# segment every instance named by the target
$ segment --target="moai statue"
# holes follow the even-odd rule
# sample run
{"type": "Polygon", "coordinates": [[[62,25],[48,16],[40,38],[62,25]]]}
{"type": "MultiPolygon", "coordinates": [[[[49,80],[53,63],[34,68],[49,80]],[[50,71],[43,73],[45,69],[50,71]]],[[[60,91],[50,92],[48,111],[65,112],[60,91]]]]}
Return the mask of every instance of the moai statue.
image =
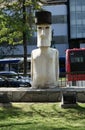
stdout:
{"type": "Polygon", "coordinates": [[[40,12],[36,12],[35,16],[36,16],[37,33],[37,45],[38,49],[33,50],[31,54],[31,68],[32,84],[32,88],[53,88],[57,86],[58,86],[59,70],[59,54],[57,49],[51,48],[50,49],[51,43],[52,32],[51,29],[51,12],[45,11],[38,11],[40,12]]]}

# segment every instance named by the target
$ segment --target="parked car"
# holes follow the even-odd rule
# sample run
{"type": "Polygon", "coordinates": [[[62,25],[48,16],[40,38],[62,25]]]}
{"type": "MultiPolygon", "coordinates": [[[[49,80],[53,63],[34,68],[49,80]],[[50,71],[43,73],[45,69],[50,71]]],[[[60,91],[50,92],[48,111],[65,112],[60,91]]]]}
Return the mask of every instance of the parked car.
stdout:
{"type": "Polygon", "coordinates": [[[0,71],[0,76],[4,76],[10,78],[16,77],[18,74],[16,72],[12,71],[0,71]]]}
{"type": "Polygon", "coordinates": [[[29,77],[27,81],[23,76],[19,76],[18,74],[13,71],[1,71],[0,74],[0,87],[31,87],[31,84],[29,79],[29,77]]]}

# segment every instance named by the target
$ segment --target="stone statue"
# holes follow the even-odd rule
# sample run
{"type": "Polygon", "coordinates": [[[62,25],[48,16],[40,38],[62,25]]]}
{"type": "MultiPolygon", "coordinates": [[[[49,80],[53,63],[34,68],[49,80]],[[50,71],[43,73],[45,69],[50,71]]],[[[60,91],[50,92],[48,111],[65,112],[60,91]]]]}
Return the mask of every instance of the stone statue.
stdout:
{"type": "Polygon", "coordinates": [[[33,50],[31,54],[31,68],[32,84],[32,88],[53,88],[57,86],[59,75],[59,57],[58,50],[53,48],[50,48],[51,44],[51,38],[52,34],[50,33],[52,33],[51,28],[51,13],[47,11],[39,11],[41,12],[36,12],[36,16],[37,32],[37,45],[38,49],[33,50]]]}

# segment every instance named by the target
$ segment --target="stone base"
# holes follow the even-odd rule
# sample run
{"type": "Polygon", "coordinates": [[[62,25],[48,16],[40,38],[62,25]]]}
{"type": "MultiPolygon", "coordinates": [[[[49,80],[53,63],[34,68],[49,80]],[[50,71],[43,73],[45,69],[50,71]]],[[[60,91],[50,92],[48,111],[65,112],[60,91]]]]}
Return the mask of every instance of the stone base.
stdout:
{"type": "Polygon", "coordinates": [[[77,105],[76,96],[76,92],[63,92],[62,95],[62,99],[61,103],[62,101],[61,107],[64,108],[70,108],[78,106],[77,105]]]}
{"type": "Polygon", "coordinates": [[[62,103],[65,104],[76,104],[76,92],[63,92],[62,95],[62,103]]]}
{"type": "Polygon", "coordinates": [[[62,106],[69,106],[70,103],[70,108],[72,105],[72,107],[76,105],[76,102],[82,102],[85,103],[85,87],[80,88],[78,87],[64,87],[62,88],[58,87],[50,89],[38,89],[26,88],[22,87],[16,88],[10,88],[6,87],[4,88],[0,88],[0,102],[1,104],[5,103],[18,102],[61,102],[62,106]],[[60,100],[65,99],[62,101],[60,100]],[[62,98],[63,97],[65,98],[62,98]],[[76,100],[77,98],[77,101],[76,100]]]}
{"type": "Polygon", "coordinates": [[[25,88],[19,87],[21,88],[2,88],[0,94],[1,94],[1,98],[0,102],[1,101],[0,103],[4,103],[15,102],[59,102],[61,101],[60,92],[60,88],[50,89],[37,89],[29,88],[25,88]],[[3,95],[5,94],[6,96],[3,95]]]}

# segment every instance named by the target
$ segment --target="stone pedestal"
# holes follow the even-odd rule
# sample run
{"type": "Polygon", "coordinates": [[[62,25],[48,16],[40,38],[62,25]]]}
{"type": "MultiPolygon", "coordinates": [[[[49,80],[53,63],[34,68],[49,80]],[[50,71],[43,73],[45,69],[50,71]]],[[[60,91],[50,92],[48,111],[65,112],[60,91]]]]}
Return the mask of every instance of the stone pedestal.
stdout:
{"type": "Polygon", "coordinates": [[[61,107],[66,108],[71,107],[69,108],[74,107],[77,105],[76,94],[75,92],[64,92],[66,93],[62,93],[62,102],[61,107]]]}

